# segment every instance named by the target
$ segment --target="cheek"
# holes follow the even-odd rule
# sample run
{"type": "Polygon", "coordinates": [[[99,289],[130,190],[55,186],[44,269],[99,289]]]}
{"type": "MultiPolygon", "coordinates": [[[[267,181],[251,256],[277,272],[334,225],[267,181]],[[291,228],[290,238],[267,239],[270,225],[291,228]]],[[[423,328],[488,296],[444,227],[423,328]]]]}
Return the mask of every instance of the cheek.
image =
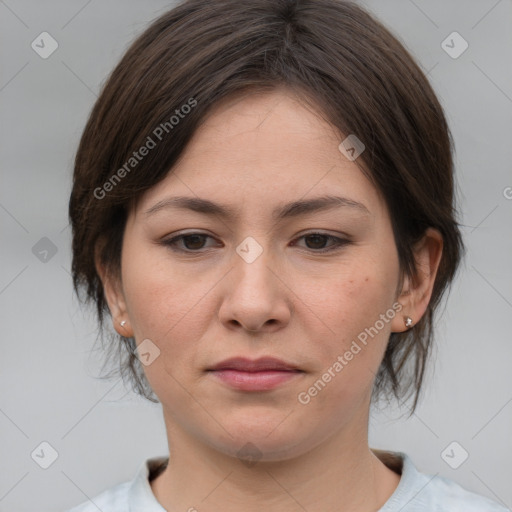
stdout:
{"type": "Polygon", "coordinates": [[[138,342],[145,338],[154,338],[156,343],[168,333],[179,329],[180,323],[186,322],[187,314],[197,301],[197,292],[190,284],[189,278],[181,274],[173,274],[169,265],[161,258],[156,259],[154,249],[146,251],[136,250],[128,245],[123,250],[123,285],[129,317],[138,342]]]}
{"type": "Polygon", "coordinates": [[[322,320],[321,324],[325,326],[315,345],[316,358],[323,363],[322,369],[308,385],[312,385],[320,379],[326,383],[324,392],[321,381],[311,392],[315,393],[314,402],[319,411],[325,408],[333,408],[341,411],[355,404],[371,390],[371,386],[383,356],[391,329],[391,321],[395,313],[391,308],[393,303],[395,284],[393,270],[389,268],[385,271],[377,266],[362,263],[357,266],[353,266],[342,275],[338,275],[322,285],[309,289],[309,295],[303,290],[307,298],[304,302],[314,304],[311,310],[322,320]]]}
{"type": "Polygon", "coordinates": [[[207,307],[208,299],[207,293],[210,287],[183,273],[173,273],[168,261],[156,258],[151,252],[131,251],[129,246],[123,256],[123,284],[128,312],[137,345],[148,339],[158,347],[158,356],[143,368],[150,385],[160,399],[187,403],[187,397],[179,383],[183,380],[179,374],[183,368],[194,369],[194,350],[191,350],[192,340],[200,340],[208,322],[208,315],[200,313],[207,307]]]}
{"type": "Polygon", "coordinates": [[[373,266],[366,261],[361,262],[345,267],[342,272],[330,273],[325,278],[312,281],[303,281],[303,286],[295,284],[296,293],[300,297],[304,304],[310,307],[310,313],[318,317],[330,337],[346,341],[374,323],[392,304],[394,293],[395,282],[394,269],[388,268],[384,269],[377,266],[373,266]]]}

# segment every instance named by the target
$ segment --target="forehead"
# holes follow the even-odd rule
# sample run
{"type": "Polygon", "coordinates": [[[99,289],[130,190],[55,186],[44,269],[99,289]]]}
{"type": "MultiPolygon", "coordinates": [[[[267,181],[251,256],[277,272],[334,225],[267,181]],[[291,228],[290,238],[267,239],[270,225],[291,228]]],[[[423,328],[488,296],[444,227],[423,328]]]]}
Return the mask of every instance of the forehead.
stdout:
{"type": "Polygon", "coordinates": [[[278,154],[293,160],[293,155],[286,154],[284,150],[294,148],[296,152],[301,148],[305,148],[303,143],[307,140],[309,149],[316,149],[310,156],[315,156],[327,149],[332,156],[332,145],[338,146],[341,135],[335,127],[324,119],[319,109],[307,104],[287,89],[282,88],[272,91],[240,95],[224,100],[212,109],[194,135],[193,142],[189,157],[197,156],[202,152],[222,152],[224,158],[227,149],[234,157],[239,155],[245,159],[250,155],[262,157],[272,153],[274,161],[278,154]]]}
{"type": "Polygon", "coordinates": [[[321,114],[286,91],[279,90],[226,99],[212,110],[195,133],[177,163],[164,180],[145,193],[139,204],[138,213],[149,209],[170,196],[186,196],[207,199],[225,205],[233,214],[247,208],[260,212],[264,203],[267,212],[275,217],[277,206],[299,199],[309,199],[320,196],[343,196],[349,202],[362,204],[374,215],[381,213],[383,203],[376,189],[363,173],[358,162],[349,160],[337,149],[344,136],[332,125],[322,118],[321,114]]]}

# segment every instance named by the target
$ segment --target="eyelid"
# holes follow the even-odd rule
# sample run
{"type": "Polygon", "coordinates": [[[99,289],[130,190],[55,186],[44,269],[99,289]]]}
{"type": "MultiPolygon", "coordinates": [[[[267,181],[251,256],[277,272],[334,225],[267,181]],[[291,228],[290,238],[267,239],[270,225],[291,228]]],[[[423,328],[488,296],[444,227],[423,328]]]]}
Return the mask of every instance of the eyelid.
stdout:
{"type": "Polygon", "coordinates": [[[294,245],[296,245],[296,241],[304,238],[308,236],[317,235],[324,236],[330,240],[334,240],[334,244],[330,248],[318,249],[317,250],[313,249],[303,248],[304,250],[313,254],[320,254],[324,253],[335,252],[352,243],[351,237],[347,235],[343,234],[340,236],[318,230],[314,230],[303,233],[294,239],[294,245]]]}
{"type": "MultiPolygon", "coordinates": [[[[324,253],[335,252],[347,245],[353,243],[351,237],[345,234],[340,236],[318,230],[313,230],[302,233],[293,240],[293,246],[297,246],[297,241],[309,236],[318,235],[323,236],[335,242],[331,247],[320,249],[310,249],[306,247],[302,249],[313,254],[320,254],[324,253]]],[[[207,233],[196,231],[189,232],[179,232],[171,237],[172,238],[162,240],[161,244],[165,245],[175,252],[178,252],[183,254],[196,255],[204,254],[207,250],[200,249],[198,250],[192,250],[176,248],[176,244],[180,241],[189,236],[198,235],[213,239],[215,239],[215,237],[207,233]]]]}
{"type": "Polygon", "coordinates": [[[170,247],[173,251],[178,252],[192,254],[200,254],[206,251],[203,249],[194,251],[192,250],[183,249],[175,248],[174,245],[178,242],[182,240],[187,237],[196,235],[201,236],[215,240],[215,237],[208,233],[197,231],[192,231],[190,232],[179,232],[171,237],[163,239],[161,243],[166,246],[170,247]]]}

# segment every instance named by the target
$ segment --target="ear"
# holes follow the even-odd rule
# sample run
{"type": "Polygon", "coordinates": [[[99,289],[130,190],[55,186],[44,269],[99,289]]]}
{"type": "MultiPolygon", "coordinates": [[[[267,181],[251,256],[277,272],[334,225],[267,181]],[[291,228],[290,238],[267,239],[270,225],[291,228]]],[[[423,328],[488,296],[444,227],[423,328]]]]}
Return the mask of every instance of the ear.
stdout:
{"type": "Polygon", "coordinates": [[[127,312],[126,304],[120,276],[118,277],[109,272],[105,266],[101,261],[100,255],[100,248],[104,243],[98,242],[95,253],[95,266],[102,283],[104,293],[110,312],[112,318],[113,326],[117,333],[125,337],[132,337],[134,335],[127,312]],[[120,324],[124,321],[124,325],[120,324]]]}
{"type": "Polygon", "coordinates": [[[404,332],[419,322],[428,307],[432,293],[435,280],[441,259],[443,244],[443,239],[441,234],[437,229],[429,228],[425,232],[423,238],[415,245],[413,250],[417,271],[417,275],[413,278],[405,277],[401,292],[397,300],[403,307],[399,314],[394,317],[391,324],[391,328],[392,332],[404,332]],[[412,319],[412,323],[411,327],[405,326],[405,320],[408,316],[412,319]]]}

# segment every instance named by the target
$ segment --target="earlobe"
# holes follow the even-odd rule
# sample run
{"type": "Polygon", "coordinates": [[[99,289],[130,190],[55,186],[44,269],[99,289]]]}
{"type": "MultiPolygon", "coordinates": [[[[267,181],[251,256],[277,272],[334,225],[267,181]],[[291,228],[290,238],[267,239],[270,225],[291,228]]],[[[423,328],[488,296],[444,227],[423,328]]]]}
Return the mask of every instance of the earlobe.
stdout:
{"type": "Polygon", "coordinates": [[[124,337],[133,337],[134,335],[133,331],[130,324],[128,320],[125,319],[119,322],[119,324],[120,328],[117,327],[116,322],[113,318],[113,325],[116,331],[119,334],[124,337]]]}

